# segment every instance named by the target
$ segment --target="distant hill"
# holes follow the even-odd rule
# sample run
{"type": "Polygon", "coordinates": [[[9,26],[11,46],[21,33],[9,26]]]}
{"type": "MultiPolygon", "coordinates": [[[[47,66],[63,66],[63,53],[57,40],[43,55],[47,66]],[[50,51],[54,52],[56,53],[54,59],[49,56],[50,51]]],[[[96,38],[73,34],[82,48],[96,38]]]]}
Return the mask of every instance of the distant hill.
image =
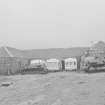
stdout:
{"type": "Polygon", "coordinates": [[[56,58],[60,59],[70,57],[80,56],[89,48],[84,48],[86,47],[82,48],[84,47],[79,47],[75,48],[57,48],[53,49],[55,48],[51,49],[42,49],[38,50],[40,49],[34,50],[26,50],[22,52],[24,52],[24,56],[30,58],[40,58],[45,59],[52,58],[56,58]]]}
{"type": "Polygon", "coordinates": [[[29,58],[36,58],[36,59],[38,58],[43,59],[54,58],[58,58],[60,59],[68,57],[73,57],[82,55],[84,52],[85,51],[88,49],[84,47],[85,48],[80,47],[74,48],[58,48],[46,49],[42,49],[28,50],[19,50],[14,48],[8,47],[1,47],[0,50],[0,57],[14,57],[29,58]]]}
{"type": "MultiPolygon", "coordinates": [[[[0,50],[0,57],[14,57],[29,58],[44,59],[53,58],[64,59],[62,58],[72,57],[79,56],[83,55],[85,51],[89,49],[89,47],[82,47],[66,48],[56,48],[46,49],[42,49],[26,50],[21,50],[9,47],[1,47],[0,50]]],[[[95,48],[104,49],[105,51],[105,43],[101,41],[99,41],[99,42],[93,45],[92,47],[97,47],[95,48]]]]}

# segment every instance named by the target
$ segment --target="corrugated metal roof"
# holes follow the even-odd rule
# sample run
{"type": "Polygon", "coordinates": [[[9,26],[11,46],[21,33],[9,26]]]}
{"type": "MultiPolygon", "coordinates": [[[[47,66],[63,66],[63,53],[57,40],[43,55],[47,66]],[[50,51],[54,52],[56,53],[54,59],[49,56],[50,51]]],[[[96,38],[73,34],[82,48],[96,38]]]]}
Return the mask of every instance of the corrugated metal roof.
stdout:
{"type": "Polygon", "coordinates": [[[0,48],[0,57],[20,57],[18,58],[23,57],[25,57],[22,55],[24,55],[21,50],[17,50],[17,49],[5,46],[4,46],[0,48]]]}
{"type": "Polygon", "coordinates": [[[22,55],[24,55],[22,51],[14,48],[8,47],[6,47],[7,52],[8,52],[11,57],[25,57],[22,55]]]}

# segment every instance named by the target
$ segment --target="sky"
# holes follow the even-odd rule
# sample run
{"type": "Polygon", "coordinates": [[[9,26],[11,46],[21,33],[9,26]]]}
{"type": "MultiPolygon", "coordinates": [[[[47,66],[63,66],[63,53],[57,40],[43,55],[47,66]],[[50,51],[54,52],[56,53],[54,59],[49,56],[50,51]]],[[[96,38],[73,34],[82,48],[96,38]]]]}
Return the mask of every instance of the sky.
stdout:
{"type": "Polygon", "coordinates": [[[59,48],[77,47],[82,46],[89,46],[98,41],[105,41],[105,1],[103,0],[0,0],[0,46],[7,46],[14,47],[20,49],[28,49],[59,48]]]}

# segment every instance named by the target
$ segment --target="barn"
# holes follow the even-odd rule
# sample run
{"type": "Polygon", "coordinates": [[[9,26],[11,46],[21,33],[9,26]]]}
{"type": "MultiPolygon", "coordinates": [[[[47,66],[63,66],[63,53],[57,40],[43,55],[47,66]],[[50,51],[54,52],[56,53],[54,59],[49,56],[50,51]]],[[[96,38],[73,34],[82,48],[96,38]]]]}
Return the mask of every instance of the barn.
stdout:
{"type": "Polygon", "coordinates": [[[0,50],[0,75],[9,75],[14,74],[21,73],[21,69],[22,71],[26,66],[28,64],[28,60],[22,57],[21,51],[20,53],[18,50],[9,48],[10,47],[1,47],[0,50]]]}

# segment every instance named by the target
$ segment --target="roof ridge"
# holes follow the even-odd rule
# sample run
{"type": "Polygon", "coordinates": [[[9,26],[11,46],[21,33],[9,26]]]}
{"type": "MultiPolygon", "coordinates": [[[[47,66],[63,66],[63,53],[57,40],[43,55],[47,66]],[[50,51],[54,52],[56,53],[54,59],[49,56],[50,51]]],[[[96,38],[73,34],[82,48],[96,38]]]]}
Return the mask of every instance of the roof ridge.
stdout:
{"type": "Polygon", "coordinates": [[[10,57],[14,57],[12,53],[10,52],[6,46],[3,47],[4,49],[10,57]]]}

